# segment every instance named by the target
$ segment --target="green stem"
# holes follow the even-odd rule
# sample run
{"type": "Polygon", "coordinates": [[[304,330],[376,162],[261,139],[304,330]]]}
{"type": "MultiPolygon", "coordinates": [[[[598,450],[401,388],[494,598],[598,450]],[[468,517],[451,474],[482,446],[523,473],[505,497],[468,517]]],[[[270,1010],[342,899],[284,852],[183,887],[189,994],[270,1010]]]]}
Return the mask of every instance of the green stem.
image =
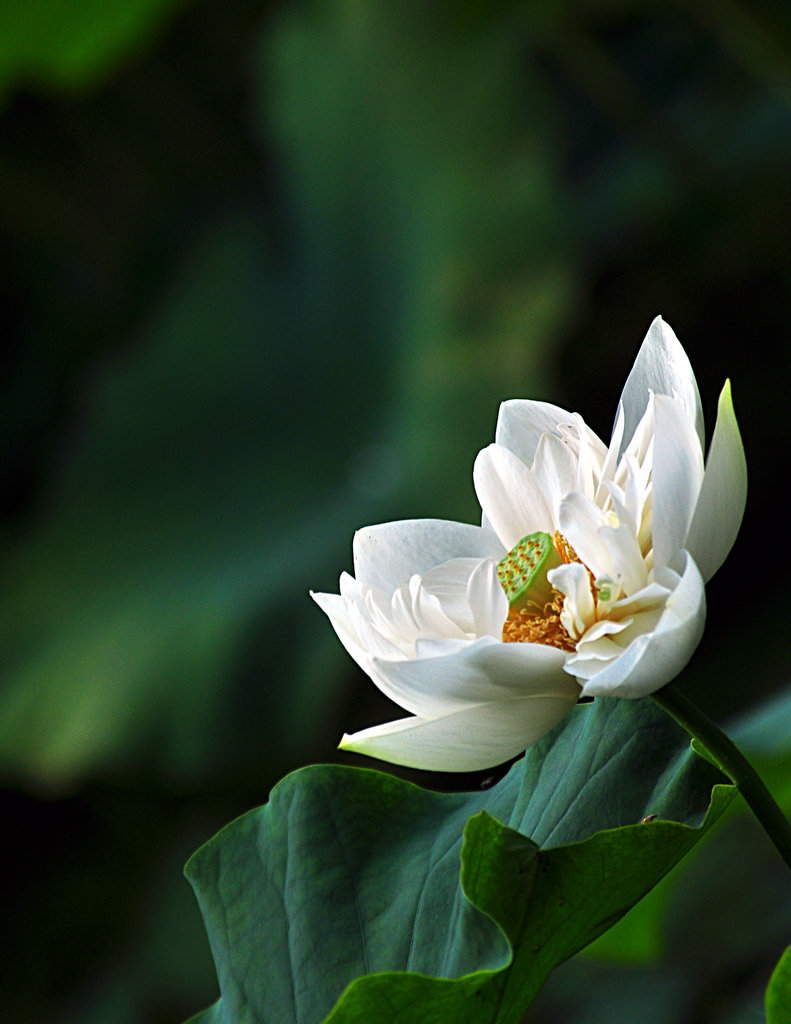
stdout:
{"type": "Polygon", "coordinates": [[[785,862],[791,869],[791,825],[752,766],[728,737],[685,695],[675,685],[669,685],[652,695],[655,702],[703,746],[712,759],[729,777],[736,785],[785,862]]]}

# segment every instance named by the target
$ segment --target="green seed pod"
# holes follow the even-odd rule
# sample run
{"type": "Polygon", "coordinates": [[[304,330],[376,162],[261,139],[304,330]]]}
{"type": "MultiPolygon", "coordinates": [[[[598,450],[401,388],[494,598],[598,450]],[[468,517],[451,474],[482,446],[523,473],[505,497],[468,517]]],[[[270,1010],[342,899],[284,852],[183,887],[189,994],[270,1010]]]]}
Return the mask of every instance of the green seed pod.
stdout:
{"type": "Polygon", "coordinates": [[[510,608],[520,610],[530,605],[535,607],[536,614],[540,613],[546,604],[553,600],[553,590],[547,579],[548,571],[561,565],[562,561],[555,548],[551,537],[548,533],[538,532],[523,537],[512,550],[498,563],[497,572],[498,578],[508,598],[510,608]]]}

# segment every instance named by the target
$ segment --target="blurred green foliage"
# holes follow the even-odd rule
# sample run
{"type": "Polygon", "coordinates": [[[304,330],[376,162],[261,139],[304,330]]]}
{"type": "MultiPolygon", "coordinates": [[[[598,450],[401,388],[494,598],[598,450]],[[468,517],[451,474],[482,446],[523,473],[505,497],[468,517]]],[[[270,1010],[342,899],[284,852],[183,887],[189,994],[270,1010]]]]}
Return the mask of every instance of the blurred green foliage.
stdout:
{"type": "Polygon", "coordinates": [[[109,74],[150,39],[186,0],[127,0],[122,4],[110,4],[94,0],[5,0],[0,7],[0,97],[4,97],[18,84],[60,90],[77,90],[92,86],[109,74]]]}
{"type": "MultiPolygon", "coordinates": [[[[751,470],[748,516],[733,555],[709,587],[709,628],[683,684],[717,718],[736,713],[788,684],[787,552],[776,515],[784,500],[788,381],[787,298],[791,291],[791,13],[770,3],[466,3],[173,2],[20,4],[0,7],[0,282],[4,319],[0,414],[0,659],[2,803],[11,843],[0,999],[13,1021],[177,1022],[215,997],[203,928],[179,866],[219,825],[264,799],[277,778],[306,761],[334,759],[337,736],[389,716],[383,699],[348,661],[306,591],[334,589],[358,525],[405,516],[478,517],[470,471],[475,452],[491,439],[499,400],[536,395],[579,410],[606,437],[619,390],[650,319],[661,312],[679,333],[697,372],[710,425],[721,381],[730,374],[751,470]]],[[[788,890],[749,822],[734,816],[655,912],[666,939],[661,968],[570,963],[545,990],[547,1018],[728,1023],[749,1018],[791,930],[788,890]],[[722,886],[745,896],[727,919],[701,895],[716,872],[722,886]],[[646,988],[666,998],[652,1019],[646,988]],[[596,1008],[593,978],[610,1001],[596,1008]],[[773,912],[751,917],[747,902],[773,912]]],[[[758,731],[786,765],[788,730],[769,714],[758,731]]],[[[642,952],[653,957],[661,946],[651,925],[642,952]]],[[[771,776],[786,800],[788,774],[771,776]]],[[[429,782],[475,787],[478,778],[429,782]]]]}

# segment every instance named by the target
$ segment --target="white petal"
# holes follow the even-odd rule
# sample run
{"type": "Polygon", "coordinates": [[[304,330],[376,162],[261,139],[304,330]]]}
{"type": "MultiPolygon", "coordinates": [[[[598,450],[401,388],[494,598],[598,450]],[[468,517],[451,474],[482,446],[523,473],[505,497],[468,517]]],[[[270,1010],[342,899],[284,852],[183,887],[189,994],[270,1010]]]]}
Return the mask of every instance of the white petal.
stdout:
{"type": "Polygon", "coordinates": [[[645,410],[636,427],[628,444],[623,449],[622,456],[617,465],[614,476],[614,481],[621,486],[625,486],[625,474],[628,473],[627,457],[633,460],[638,466],[645,467],[644,472],[649,473],[652,464],[654,435],[655,431],[654,414],[655,396],[650,392],[645,410]]]}
{"type": "Polygon", "coordinates": [[[476,614],[487,621],[494,614],[499,620],[499,629],[495,635],[500,636],[503,622],[507,614],[508,607],[505,593],[497,578],[495,562],[491,559],[458,558],[445,562],[431,570],[422,577],[421,590],[423,594],[431,594],[437,599],[443,614],[466,634],[485,635],[476,627],[476,614]],[[470,585],[472,580],[476,581],[475,595],[476,607],[470,605],[470,585]],[[494,581],[494,587],[484,581],[494,581]]]}
{"type": "Polygon", "coordinates": [[[656,317],[650,327],[625,384],[621,399],[625,417],[622,451],[627,446],[646,408],[651,390],[656,395],[679,396],[688,416],[696,431],[702,449],[704,441],[702,408],[698,388],[688,357],[672,329],[661,317],[656,317]]]}
{"type": "Polygon", "coordinates": [[[640,590],[647,584],[647,572],[645,563],[633,529],[628,523],[624,523],[615,528],[606,526],[600,531],[600,535],[609,552],[611,569],[609,578],[618,582],[627,595],[640,590]]]}
{"type": "Polygon", "coordinates": [[[605,525],[604,516],[601,509],[590,500],[577,492],[572,492],[561,503],[559,512],[560,530],[574,550],[582,563],[590,569],[595,577],[612,576],[609,550],[599,531],[605,525]]]}
{"type": "Polygon", "coordinates": [[[353,632],[348,613],[348,602],[342,595],[316,592],[311,591],[310,596],[330,619],[333,626],[339,635],[343,632],[351,636],[353,632]]]}
{"type": "Polygon", "coordinates": [[[665,578],[664,574],[672,578],[672,584],[665,586],[655,580],[642,589],[615,602],[610,609],[610,615],[617,621],[638,614],[648,608],[653,607],[664,606],[671,592],[677,587],[681,576],[664,569],[663,579],[665,578]]]}
{"type": "Polygon", "coordinates": [[[467,603],[474,619],[472,631],[477,637],[492,636],[498,640],[502,639],[503,624],[508,614],[508,600],[496,574],[496,565],[491,559],[482,562],[471,572],[467,585],[467,603]]]}
{"type": "Polygon", "coordinates": [[[517,696],[557,694],[565,699],[576,699],[577,688],[563,670],[567,654],[547,645],[524,643],[505,643],[489,636],[473,641],[432,643],[431,639],[417,644],[418,657],[395,660],[372,658],[372,676],[387,695],[411,712],[426,718],[434,718],[454,707],[507,700],[517,696]],[[433,657],[419,656],[442,650],[433,657]]]}
{"type": "MultiPolygon", "coordinates": [[[[411,585],[399,587],[391,596],[388,603],[386,592],[371,590],[366,591],[364,604],[373,625],[379,630],[391,636],[412,640],[420,634],[420,626],[415,615],[415,604],[411,585]]],[[[412,578],[419,581],[419,577],[412,578]]]]}
{"type": "Polygon", "coordinates": [[[665,396],[656,396],[655,401],[655,427],[652,487],[654,564],[659,567],[669,564],[677,552],[683,548],[703,478],[702,450],[697,436],[680,403],[665,396]]]}
{"type": "Polygon", "coordinates": [[[415,618],[418,625],[419,636],[454,637],[462,640],[470,631],[471,619],[467,608],[453,608],[450,601],[444,605],[440,598],[426,589],[418,577],[414,577],[417,584],[413,594],[413,603],[415,618]],[[462,619],[462,624],[457,624],[455,616],[450,616],[452,610],[462,619]]]}
{"type": "Polygon", "coordinates": [[[588,657],[589,646],[594,646],[597,641],[604,637],[610,637],[623,632],[628,628],[632,621],[630,618],[623,621],[616,621],[608,619],[601,619],[595,623],[585,634],[585,640],[584,651],[588,657]]]}
{"type": "MultiPolygon", "coordinates": [[[[415,635],[409,624],[401,634],[392,628],[392,616],[382,614],[377,616],[371,615],[368,603],[349,602],[347,609],[352,628],[354,640],[365,653],[365,661],[355,659],[369,672],[372,657],[393,658],[409,656],[414,652],[415,635]]],[[[333,623],[339,636],[349,651],[354,653],[334,621],[333,623]]]]}
{"type": "Polygon", "coordinates": [[[575,413],[572,418],[578,438],[578,456],[576,489],[590,499],[594,500],[600,485],[602,476],[602,468],[607,458],[607,449],[601,440],[584,422],[581,416],[575,413]]]}
{"type": "Polygon", "coordinates": [[[619,402],[610,443],[602,463],[599,481],[596,492],[593,496],[593,500],[599,505],[603,507],[610,482],[614,479],[620,456],[624,427],[624,413],[622,404],[619,402]]]}
{"type": "Polygon", "coordinates": [[[550,695],[518,697],[496,703],[460,707],[436,719],[408,718],[374,727],[343,737],[339,747],[409,767],[427,770],[458,772],[480,770],[500,764],[517,755],[540,739],[569,712],[576,702],[577,689],[573,699],[550,695]]]}
{"type": "Polygon", "coordinates": [[[558,424],[571,422],[571,413],[549,403],[524,399],[512,399],[502,403],[499,412],[495,436],[495,442],[511,450],[528,466],[532,465],[541,435],[546,432],[558,433],[558,424]]]}
{"type": "Polygon", "coordinates": [[[559,507],[561,499],[576,487],[577,473],[577,458],[566,443],[557,434],[545,433],[539,441],[532,469],[552,516],[553,527],[557,528],[559,507]]]}
{"type": "Polygon", "coordinates": [[[705,474],[685,545],[699,566],[705,582],[712,577],[724,560],[733,545],[740,526],[746,502],[747,474],[745,455],[732,403],[730,383],[727,380],[719,399],[717,420],[706,462],[705,474]]]}
{"type": "Polygon", "coordinates": [[[461,557],[488,558],[499,560],[505,553],[501,544],[491,532],[473,525],[433,519],[418,519],[392,522],[363,528],[355,534],[353,546],[355,576],[360,583],[391,592],[408,581],[414,574],[423,575],[440,563],[461,557]]]}
{"type": "MultiPolygon", "coordinates": [[[[637,537],[643,527],[650,525],[646,521],[646,509],[650,492],[650,467],[639,465],[634,457],[628,452],[623,455],[618,470],[618,483],[605,480],[605,489],[609,495],[614,510],[620,522],[628,525],[637,537]]],[[[650,537],[647,538],[650,547],[650,537]]]]}
{"type": "Polygon", "coordinates": [[[575,638],[582,635],[595,619],[595,605],[590,585],[590,581],[587,569],[579,561],[558,566],[547,574],[547,578],[551,584],[565,596],[561,621],[571,636],[575,638]]]}
{"type": "Polygon", "coordinates": [[[476,493],[486,519],[508,551],[526,535],[538,531],[548,531],[552,529],[553,519],[549,506],[541,491],[539,483],[522,460],[507,448],[493,443],[479,453],[474,464],[473,476],[476,493]]]}
{"type": "Polygon", "coordinates": [[[329,618],[336,633],[349,654],[364,671],[368,674],[371,663],[371,656],[368,650],[361,645],[360,638],[348,612],[353,604],[339,595],[311,592],[311,596],[329,618]]]}
{"type": "MultiPolygon", "coordinates": [[[[705,595],[703,579],[693,559],[685,554],[686,564],[678,585],[669,598],[655,628],[633,640],[618,658],[583,683],[583,694],[587,696],[615,696],[629,698],[642,697],[654,692],[672,680],[684,668],[698,644],[703,631],[705,619],[705,595]]],[[[567,664],[567,671],[574,671],[574,658],[567,664]]]]}

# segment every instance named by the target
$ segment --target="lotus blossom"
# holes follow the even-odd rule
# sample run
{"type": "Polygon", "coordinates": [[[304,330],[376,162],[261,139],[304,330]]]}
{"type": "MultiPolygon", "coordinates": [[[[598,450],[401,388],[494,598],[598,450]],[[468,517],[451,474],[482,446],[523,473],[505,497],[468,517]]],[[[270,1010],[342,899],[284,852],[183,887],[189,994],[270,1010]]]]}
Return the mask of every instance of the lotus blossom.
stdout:
{"type": "Polygon", "coordinates": [[[746,500],[746,466],[728,381],[721,392],[714,432],[704,465],[703,415],[697,385],[688,358],[669,325],[655,318],[624,386],[609,446],[603,443],[578,414],[535,400],[509,400],[501,406],[494,442],[478,454],[473,479],[483,513],[482,526],[432,520],[394,522],[358,530],[353,542],[354,576],[342,574],[339,594],[313,594],[350,654],[385,694],[411,715],[343,737],[341,747],[403,765],[446,771],[477,770],[505,762],[538,740],[583,696],[641,697],[660,689],[684,668],[701,638],[705,617],[705,584],[719,568],[737,536],[746,500]]]}

